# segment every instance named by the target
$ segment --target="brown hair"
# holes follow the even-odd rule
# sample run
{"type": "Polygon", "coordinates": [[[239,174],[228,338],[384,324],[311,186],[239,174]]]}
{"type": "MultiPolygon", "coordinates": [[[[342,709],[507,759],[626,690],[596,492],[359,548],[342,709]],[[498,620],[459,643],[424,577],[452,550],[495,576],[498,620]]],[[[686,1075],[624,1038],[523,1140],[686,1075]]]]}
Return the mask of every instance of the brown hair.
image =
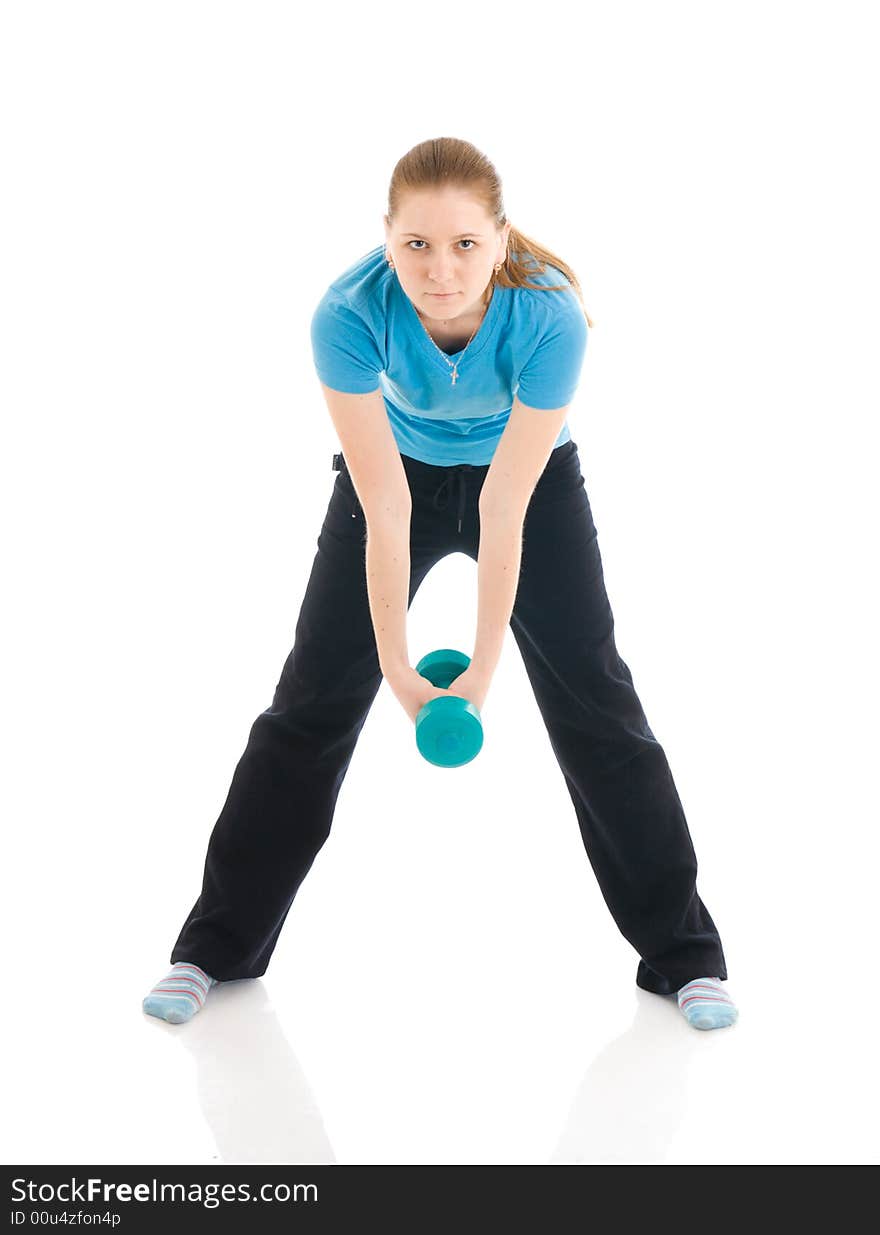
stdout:
{"type": "MultiPolygon", "coordinates": [[[[499,229],[507,224],[500,177],[488,157],[467,141],[449,136],[426,140],[411,148],[395,165],[389,186],[387,215],[390,223],[403,196],[409,191],[447,186],[466,190],[481,201],[499,229]]],[[[530,288],[543,291],[566,291],[573,287],[579,299],[589,327],[594,326],[584,305],[580,284],[573,270],[551,251],[511,225],[506,258],[500,270],[493,273],[493,280],[502,286],[530,288]],[[561,271],[567,280],[566,284],[549,286],[529,283],[529,275],[544,274],[548,263],[561,271]]]]}

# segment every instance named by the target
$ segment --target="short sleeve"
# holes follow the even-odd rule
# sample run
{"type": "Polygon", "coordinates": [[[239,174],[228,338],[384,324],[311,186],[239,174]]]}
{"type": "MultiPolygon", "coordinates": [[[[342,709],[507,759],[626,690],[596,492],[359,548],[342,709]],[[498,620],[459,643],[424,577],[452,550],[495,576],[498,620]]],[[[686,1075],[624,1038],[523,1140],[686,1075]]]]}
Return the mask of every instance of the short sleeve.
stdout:
{"type": "Polygon", "coordinates": [[[329,289],[319,303],[312,317],[310,330],[314,364],[319,379],[330,388],[348,393],[367,393],[379,387],[379,373],[385,368],[374,337],[365,321],[336,294],[329,289]]]}
{"type": "Polygon", "coordinates": [[[516,395],[522,403],[529,407],[546,410],[560,408],[570,403],[577,389],[583,364],[587,342],[587,325],[584,313],[574,292],[541,292],[540,295],[558,299],[560,303],[553,306],[544,334],[520,374],[516,395]]]}

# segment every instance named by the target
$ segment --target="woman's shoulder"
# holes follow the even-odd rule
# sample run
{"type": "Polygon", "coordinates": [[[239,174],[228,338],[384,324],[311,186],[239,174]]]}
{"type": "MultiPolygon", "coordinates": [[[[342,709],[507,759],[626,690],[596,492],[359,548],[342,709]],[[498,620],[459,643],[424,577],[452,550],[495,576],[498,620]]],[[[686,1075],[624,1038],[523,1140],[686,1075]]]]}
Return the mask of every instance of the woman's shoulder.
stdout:
{"type": "Polygon", "coordinates": [[[538,287],[516,287],[508,289],[511,300],[511,319],[518,324],[523,333],[536,345],[549,334],[555,334],[561,331],[575,338],[586,331],[586,320],[582,304],[576,290],[561,270],[548,264],[542,272],[526,271],[527,282],[538,287]],[[563,290],[549,290],[559,287],[563,290]]]}
{"type": "Polygon", "coordinates": [[[322,382],[337,390],[358,392],[376,389],[376,375],[385,369],[383,310],[385,272],[384,247],[379,245],[341,272],[326,288],[312,314],[310,332],[316,369],[322,382]]]}
{"type": "Polygon", "coordinates": [[[342,304],[356,311],[367,312],[377,306],[384,306],[391,273],[384,254],[384,244],[375,247],[352,263],[333,279],[324,292],[322,299],[342,304]]]}
{"type": "Polygon", "coordinates": [[[537,269],[533,270],[528,268],[524,272],[528,283],[538,286],[518,287],[511,290],[524,301],[540,310],[567,312],[580,303],[575,288],[560,269],[545,262],[543,271],[537,269]]]}

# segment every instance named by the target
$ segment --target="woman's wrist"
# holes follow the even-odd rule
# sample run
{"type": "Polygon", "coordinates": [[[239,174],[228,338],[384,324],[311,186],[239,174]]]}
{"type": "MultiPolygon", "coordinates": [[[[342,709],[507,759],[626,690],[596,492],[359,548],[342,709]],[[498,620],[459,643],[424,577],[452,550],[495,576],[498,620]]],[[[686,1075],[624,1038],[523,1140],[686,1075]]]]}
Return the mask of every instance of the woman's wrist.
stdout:
{"type": "Polygon", "coordinates": [[[472,658],[468,667],[467,671],[474,679],[483,683],[488,687],[492,680],[499,658],[495,657],[494,661],[477,656],[472,658]]]}
{"type": "Polygon", "coordinates": [[[416,671],[409,665],[408,661],[397,660],[385,665],[380,665],[383,676],[391,687],[406,679],[410,674],[416,671]]]}

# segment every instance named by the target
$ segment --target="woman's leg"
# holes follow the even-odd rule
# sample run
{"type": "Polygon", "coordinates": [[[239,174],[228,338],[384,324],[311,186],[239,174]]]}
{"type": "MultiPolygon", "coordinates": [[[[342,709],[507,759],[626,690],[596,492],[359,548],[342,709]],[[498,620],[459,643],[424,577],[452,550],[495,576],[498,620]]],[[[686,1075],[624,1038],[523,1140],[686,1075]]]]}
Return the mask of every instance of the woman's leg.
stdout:
{"type": "Polygon", "coordinates": [[[630,670],[617,652],[597,536],[573,441],[555,450],[532,496],[524,526],[521,572],[511,625],[576,813],[587,855],[618,928],[640,955],[635,981],[642,989],[669,995],[697,976],[728,977],[719,932],[696,890],[697,861],[685,816],[663,748],[653,735],[636,692],[630,670]]]}
{"type": "MultiPolygon", "coordinates": [[[[369,608],[365,567],[366,524],[348,474],[344,470],[337,476],[295,631],[295,643],[285,662],[271,706],[254,720],[246,748],[235,769],[226,801],[212,832],[205,861],[202,891],[182,928],[169,959],[194,963],[218,981],[257,977],[265,971],[296,892],[328,836],[338,794],[359,735],[382,680],[369,608]]],[[[422,536],[415,509],[411,533],[411,577],[409,603],[437,557],[428,536],[422,536]]]]}

